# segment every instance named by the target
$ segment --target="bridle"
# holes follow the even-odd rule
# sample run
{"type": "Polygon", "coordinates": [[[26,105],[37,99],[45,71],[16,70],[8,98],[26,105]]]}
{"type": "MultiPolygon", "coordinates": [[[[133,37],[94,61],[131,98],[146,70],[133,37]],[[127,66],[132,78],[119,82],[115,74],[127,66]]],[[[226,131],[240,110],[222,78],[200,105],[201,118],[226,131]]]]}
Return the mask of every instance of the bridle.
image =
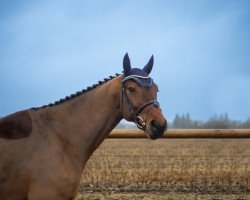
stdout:
{"type": "MultiPolygon", "coordinates": [[[[128,106],[129,110],[133,117],[135,123],[139,129],[144,130],[147,120],[148,116],[150,113],[149,111],[145,121],[144,120],[140,115],[140,114],[142,111],[142,110],[151,105],[153,105],[155,107],[159,107],[159,102],[155,99],[147,102],[143,104],[137,108],[135,108],[132,104],[131,100],[129,98],[125,89],[124,84],[125,82],[123,78],[122,77],[121,84],[122,88],[122,92],[121,101],[123,101],[123,100],[123,95],[128,106]]],[[[123,106],[123,102],[122,103],[121,105],[123,106]]],[[[123,113],[122,114],[123,116],[123,113]]]]}

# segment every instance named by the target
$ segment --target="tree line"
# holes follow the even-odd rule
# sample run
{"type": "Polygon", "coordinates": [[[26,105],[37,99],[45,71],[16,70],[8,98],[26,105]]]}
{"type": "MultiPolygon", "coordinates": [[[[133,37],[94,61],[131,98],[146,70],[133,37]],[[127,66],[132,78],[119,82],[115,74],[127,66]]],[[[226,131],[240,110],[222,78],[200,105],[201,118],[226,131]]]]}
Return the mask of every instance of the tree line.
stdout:
{"type": "Polygon", "coordinates": [[[249,129],[250,127],[250,116],[247,120],[243,121],[239,121],[230,119],[229,118],[227,113],[219,115],[216,115],[210,118],[206,121],[195,120],[191,119],[190,114],[188,113],[186,114],[181,114],[183,115],[176,114],[174,119],[172,123],[169,124],[169,127],[172,128],[194,129],[249,129]]]}

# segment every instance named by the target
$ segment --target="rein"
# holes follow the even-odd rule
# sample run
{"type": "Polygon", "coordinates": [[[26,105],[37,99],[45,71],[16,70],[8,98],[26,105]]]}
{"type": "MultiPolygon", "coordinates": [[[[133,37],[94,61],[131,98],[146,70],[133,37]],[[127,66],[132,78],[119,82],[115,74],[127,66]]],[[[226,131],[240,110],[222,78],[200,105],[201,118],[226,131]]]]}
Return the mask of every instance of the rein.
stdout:
{"type": "Polygon", "coordinates": [[[126,91],[124,87],[124,80],[121,81],[122,87],[122,100],[124,95],[125,99],[125,100],[129,108],[129,110],[132,115],[134,119],[134,123],[136,124],[139,129],[144,130],[147,120],[148,116],[150,112],[148,114],[145,122],[144,120],[140,115],[141,112],[147,107],[151,105],[153,105],[155,107],[159,107],[159,102],[155,99],[147,102],[143,104],[138,108],[134,108],[131,101],[128,96],[126,91]]]}

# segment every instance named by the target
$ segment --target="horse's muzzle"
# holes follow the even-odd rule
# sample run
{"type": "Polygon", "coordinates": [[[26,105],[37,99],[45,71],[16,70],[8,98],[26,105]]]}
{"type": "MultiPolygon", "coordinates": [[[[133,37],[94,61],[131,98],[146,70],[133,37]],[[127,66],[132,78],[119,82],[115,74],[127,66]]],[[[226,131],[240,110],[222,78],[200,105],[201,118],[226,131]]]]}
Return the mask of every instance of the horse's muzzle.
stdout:
{"type": "Polygon", "coordinates": [[[155,139],[163,137],[165,130],[167,130],[167,121],[165,120],[163,124],[162,122],[162,124],[158,122],[155,120],[151,120],[150,122],[150,126],[149,135],[151,139],[155,140],[155,139]]]}

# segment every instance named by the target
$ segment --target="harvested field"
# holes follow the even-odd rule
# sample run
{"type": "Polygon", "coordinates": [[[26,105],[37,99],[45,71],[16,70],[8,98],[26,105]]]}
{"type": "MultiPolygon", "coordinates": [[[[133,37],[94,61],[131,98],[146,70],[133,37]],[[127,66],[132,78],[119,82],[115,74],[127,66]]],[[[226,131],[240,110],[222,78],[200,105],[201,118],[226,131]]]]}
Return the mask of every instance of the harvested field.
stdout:
{"type": "Polygon", "coordinates": [[[106,139],[105,141],[89,160],[86,166],[81,183],[78,199],[250,199],[250,139],[163,139],[154,141],[146,139],[106,139]]]}

